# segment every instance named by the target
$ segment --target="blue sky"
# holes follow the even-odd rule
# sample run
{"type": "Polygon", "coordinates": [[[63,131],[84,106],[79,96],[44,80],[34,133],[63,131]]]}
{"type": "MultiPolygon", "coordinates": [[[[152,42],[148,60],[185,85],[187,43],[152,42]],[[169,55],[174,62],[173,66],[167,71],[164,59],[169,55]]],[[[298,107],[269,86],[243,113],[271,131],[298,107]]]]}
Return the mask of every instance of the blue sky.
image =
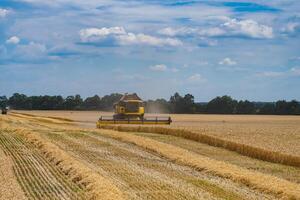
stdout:
{"type": "Polygon", "coordinates": [[[235,98],[262,101],[271,101],[281,99],[300,99],[300,0],[255,0],[251,1],[189,0],[125,0],[0,0],[0,94],[9,96],[16,92],[32,95],[59,94],[64,96],[76,94],[80,94],[84,97],[96,94],[100,96],[114,92],[136,92],[146,99],[168,98],[177,91],[183,94],[192,93],[197,101],[206,101],[219,95],[230,95],[235,98]]]}

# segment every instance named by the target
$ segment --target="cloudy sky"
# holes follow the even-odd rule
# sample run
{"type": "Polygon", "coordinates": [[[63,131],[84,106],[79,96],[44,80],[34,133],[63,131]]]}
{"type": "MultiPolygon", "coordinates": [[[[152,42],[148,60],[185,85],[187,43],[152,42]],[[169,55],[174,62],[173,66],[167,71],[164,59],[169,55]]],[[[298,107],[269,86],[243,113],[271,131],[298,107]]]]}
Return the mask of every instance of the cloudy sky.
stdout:
{"type": "Polygon", "coordinates": [[[60,94],[65,96],[73,94],[80,94],[84,97],[96,94],[102,95],[114,92],[137,92],[145,99],[162,97],[167,98],[177,91],[183,94],[192,93],[198,101],[206,101],[218,95],[228,94],[235,98],[262,101],[269,101],[281,99],[300,99],[300,0],[254,0],[250,1],[202,0],[84,0],[0,0],[0,94],[9,96],[15,92],[24,93],[28,95],[60,94]]]}

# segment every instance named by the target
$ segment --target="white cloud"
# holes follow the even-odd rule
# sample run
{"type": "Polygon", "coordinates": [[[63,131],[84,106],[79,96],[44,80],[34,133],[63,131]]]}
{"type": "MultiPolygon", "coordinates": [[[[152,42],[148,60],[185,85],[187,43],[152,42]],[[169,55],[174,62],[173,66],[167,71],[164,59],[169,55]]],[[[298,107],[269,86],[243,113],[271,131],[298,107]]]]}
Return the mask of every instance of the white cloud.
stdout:
{"type": "Polygon", "coordinates": [[[175,73],[179,71],[179,69],[177,68],[171,68],[170,71],[175,73]]]}
{"type": "Polygon", "coordinates": [[[126,33],[125,29],[122,27],[115,27],[107,28],[105,27],[100,29],[96,28],[92,28],[84,29],[80,30],[79,35],[80,33],[80,37],[83,42],[92,42],[96,41],[100,39],[102,39],[109,35],[121,35],[121,34],[125,35],[126,33]]]}
{"type": "Polygon", "coordinates": [[[229,36],[236,36],[240,35],[245,36],[252,38],[273,38],[273,28],[265,25],[262,25],[255,21],[250,19],[245,20],[241,20],[226,18],[226,22],[222,22],[222,24],[212,27],[185,27],[175,28],[169,27],[159,30],[158,33],[163,35],[172,36],[197,36],[208,37],[229,36]]]}
{"type": "Polygon", "coordinates": [[[0,8],[0,19],[2,17],[6,17],[8,15],[9,11],[6,9],[0,8]]]}
{"type": "Polygon", "coordinates": [[[249,71],[249,69],[247,68],[239,67],[225,66],[220,66],[222,67],[218,67],[217,70],[231,72],[242,72],[249,71]]]}
{"type": "Polygon", "coordinates": [[[201,74],[195,73],[197,74],[192,75],[189,77],[188,77],[187,81],[188,79],[188,82],[192,83],[205,82],[206,80],[201,74]]]}
{"type": "Polygon", "coordinates": [[[261,72],[256,74],[257,76],[264,77],[274,77],[272,78],[276,77],[280,77],[286,74],[284,73],[286,72],[280,72],[268,71],[266,72],[261,72]]]}
{"type": "Polygon", "coordinates": [[[58,7],[67,5],[71,4],[75,6],[79,6],[83,8],[94,8],[100,4],[100,5],[102,4],[104,5],[108,4],[108,1],[101,1],[101,4],[99,3],[99,0],[89,0],[85,1],[79,0],[19,0],[17,1],[21,1],[33,4],[46,6],[53,7],[58,7]]]}
{"type": "Polygon", "coordinates": [[[233,60],[232,59],[227,57],[228,58],[225,58],[218,63],[221,65],[226,65],[230,66],[238,64],[237,63],[237,62],[233,60]]]}
{"type": "Polygon", "coordinates": [[[177,39],[169,38],[160,38],[148,35],[143,34],[139,34],[127,33],[128,34],[116,36],[120,44],[123,45],[142,44],[154,46],[178,46],[182,44],[182,42],[177,39]]]}
{"type": "Polygon", "coordinates": [[[183,27],[179,28],[166,27],[166,28],[159,30],[158,33],[163,35],[172,36],[181,36],[192,35],[196,33],[198,29],[196,28],[183,27]]]}
{"type": "Polygon", "coordinates": [[[209,38],[204,37],[200,37],[198,41],[198,46],[215,46],[219,43],[218,42],[217,40],[213,40],[209,38]]]}
{"type": "Polygon", "coordinates": [[[297,56],[293,57],[290,57],[289,60],[293,61],[297,61],[295,62],[300,61],[300,56],[297,57],[297,56]]]}
{"type": "Polygon", "coordinates": [[[293,22],[295,23],[288,23],[287,26],[287,30],[290,32],[294,32],[298,29],[300,28],[300,23],[299,23],[293,22]]]}
{"type": "Polygon", "coordinates": [[[17,36],[13,36],[11,37],[7,40],[6,41],[7,44],[17,44],[21,41],[20,40],[17,36]]]}
{"type": "Polygon", "coordinates": [[[289,24],[288,22],[284,28],[282,28],[282,32],[290,34],[294,33],[298,30],[300,30],[300,23],[298,22],[289,22],[289,24]]]}
{"type": "Polygon", "coordinates": [[[163,38],[147,35],[142,33],[138,34],[128,32],[127,33],[123,27],[115,27],[107,28],[105,27],[100,29],[94,28],[83,29],[79,31],[80,37],[82,42],[100,42],[106,39],[110,38],[118,44],[121,45],[137,45],[141,44],[153,46],[178,46],[183,44],[180,40],[172,38],[163,38]]]}
{"type": "Polygon", "coordinates": [[[18,45],[16,51],[17,55],[22,58],[27,60],[28,59],[32,60],[37,59],[39,59],[45,56],[47,52],[47,49],[45,45],[43,44],[32,42],[28,43],[30,44],[24,45],[18,45]]]}
{"type": "Polygon", "coordinates": [[[291,71],[291,74],[296,76],[300,76],[300,66],[299,68],[293,67],[295,68],[291,68],[290,73],[291,71]]]}
{"type": "Polygon", "coordinates": [[[213,28],[202,29],[201,28],[198,32],[199,35],[204,36],[212,37],[217,36],[221,36],[225,34],[227,32],[222,29],[218,27],[211,27],[213,28]]]}
{"type": "Polygon", "coordinates": [[[269,71],[257,73],[256,75],[260,77],[270,77],[274,78],[279,77],[287,77],[296,76],[300,76],[300,67],[294,67],[288,70],[279,72],[273,71],[269,71]]]}
{"type": "Polygon", "coordinates": [[[223,35],[225,34],[225,31],[220,28],[216,27],[206,28],[196,28],[186,27],[176,28],[168,27],[158,31],[159,34],[170,36],[185,36],[194,35],[211,37],[223,35]]]}
{"type": "Polygon", "coordinates": [[[163,72],[167,71],[175,73],[179,72],[179,69],[174,67],[172,68],[167,67],[165,64],[156,64],[158,65],[153,65],[148,68],[153,71],[158,71],[163,72]]]}
{"type": "Polygon", "coordinates": [[[162,71],[167,71],[168,67],[166,65],[162,64],[157,64],[159,65],[155,65],[148,67],[151,69],[149,70],[155,71],[159,71],[164,72],[162,71]]]}
{"type": "Polygon", "coordinates": [[[272,27],[266,26],[267,25],[262,25],[255,21],[250,19],[238,21],[237,19],[232,19],[227,22],[225,22],[222,26],[229,30],[231,33],[232,34],[248,36],[254,38],[273,38],[273,31],[272,27]]]}

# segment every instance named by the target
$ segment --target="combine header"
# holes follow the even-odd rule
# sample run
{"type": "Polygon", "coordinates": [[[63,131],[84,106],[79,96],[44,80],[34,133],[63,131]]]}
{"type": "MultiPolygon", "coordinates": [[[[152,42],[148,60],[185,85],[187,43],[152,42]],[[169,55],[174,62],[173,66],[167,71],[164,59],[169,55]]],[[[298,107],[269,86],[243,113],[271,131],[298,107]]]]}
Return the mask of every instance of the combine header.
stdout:
{"type": "Polygon", "coordinates": [[[114,124],[149,124],[153,125],[158,124],[156,125],[170,124],[172,121],[170,117],[156,117],[158,116],[144,118],[144,114],[145,112],[144,103],[140,97],[135,93],[131,94],[126,93],[118,102],[114,104],[114,108],[115,114],[112,116],[101,116],[98,121],[97,123],[97,127],[100,127],[101,125],[114,124]]]}

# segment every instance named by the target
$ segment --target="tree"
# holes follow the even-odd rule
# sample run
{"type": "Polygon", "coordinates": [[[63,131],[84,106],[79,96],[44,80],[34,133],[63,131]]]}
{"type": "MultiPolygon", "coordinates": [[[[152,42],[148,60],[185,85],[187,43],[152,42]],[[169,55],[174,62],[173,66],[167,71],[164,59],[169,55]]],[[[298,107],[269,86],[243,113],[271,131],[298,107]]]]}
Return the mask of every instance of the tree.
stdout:
{"type": "MultiPolygon", "coordinates": [[[[146,112],[177,113],[201,113],[224,114],[266,114],[289,115],[300,115],[300,104],[297,100],[288,101],[282,100],[275,102],[251,102],[247,100],[238,102],[229,96],[216,97],[207,103],[195,103],[194,96],[189,94],[182,96],[177,92],[167,101],[164,99],[149,100],[145,102],[145,106],[146,112]]],[[[80,95],[69,96],[64,99],[62,96],[51,96],[47,95],[41,96],[27,96],[23,94],[15,93],[8,100],[6,96],[0,96],[0,107],[9,106],[14,109],[52,110],[57,110],[61,109],[72,110],[76,109],[99,110],[104,110],[109,111],[113,109],[113,104],[119,100],[123,95],[118,93],[113,93],[109,95],[105,95],[102,99],[97,94],[92,97],[88,97],[83,101],[80,95]]]]}
{"type": "Polygon", "coordinates": [[[230,96],[225,96],[227,95],[221,97],[217,97],[210,101],[207,105],[207,110],[206,108],[207,113],[218,114],[232,114],[236,113],[236,111],[237,101],[232,99],[230,96]]]}
{"type": "Polygon", "coordinates": [[[273,103],[265,103],[259,110],[259,114],[266,114],[270,115],[271,114],[275,114],[275,104],[273,103]]]}
{"type": "Polygon", "coordinates": [[[57,110],[63,109],[64,98],[62,96],[58,95],[59,96],[54,96],[50,99],[52,99],[53,107],[51,108],[55,109],[59,109],[57,110]]]}
{"type": "Polygon", "coordinates": [[[181,112],[180,107],[180,103],[182,98],[179,94],[179,93],[176,92],[172,97],[171,95],[169,102],[170,102],[171,110],[172,113],[176,113],[181,112]]]}
{"type": "Polygon", "coordinates": [[[207,103],[195,103],[195,110],[196,108],[195,112],[198,113],[206,113],[206,109],[207,103]]]}
{"type": "Polygon", "coordinates": [[[29,101],[28,100],[27,96],[23,94],[15,93],[14,95],[9,98],[8,102],[11,107],[15,109],[31,109],[31,106],[29,101]]]}
{"type": "Polygon", "coordinates": [[[294,100],[290,101],[292,102],[288,102],[287,109],[288,114],[295,115],[299,115],[300,113],[300,103],[298,101],[294,100]]]}
{"type": "Polygon", "coordinates": [[[0,96],[0,109],[6,107],[7,105],[8,100],[6,96],[0,96]]]}
{"type": "Polygon", "coordinates": [[[186,113],[195,113],[196,109],[194,100],[194,96],[190,94],[186,94],[183,98],[183,103],[182,108],[183,106],[183,111],[186,113]]]}
{"type": "Polygon", "coordinates": [[[289,114],[288,113],[288,108],[287,110],[288,104],[285,100],[280,100],[276,102],[275,107],[275,113],[281,115],[289,114]]]}
{"type": "Polygon", "coordinates": [[[95,110],[100,109],[101,104],[101,100],[99,96],[97,95],[92,96],[94,97],[88,97],[84,100],[83,104],[83,108],[90,110],[95,110]]]}
{"type": "Polygon", "coordinates": [[[171,112],[176,113],[195,113],[196,109],[196,108],[194,100],[194,96],[190,94],[186,94],[183,98],[179,93],[176,92],[173,96],[172,95],[169,102],[171,107],[171,112]]]}
{"type": "Polygon", "coordinates": [[[102,110],[111,111],[113,108],[113,104],[120,100],[123,95],[118,93],[113,93],[109,95],[105,95],[102,99],[101,97],[101,106],[100,106],[102,110]]]}
{"type": "Polygon", "coordinates": [[[64,109],[69,110],[73,110],[76,104],[75,103],[75,97],[73,96],[69,96],[65,99],[64,104],[64,109]]]}
{"type": "Polygon", "coordinates": [[[80,109],[82,104],[83,104],[83,101],[80,95],[78,93],[76,96],[75,94],[74,103],[74,108],[76,109],[80,109]]]}
{"type": "Polygon", "coordinates": [[[243,101],[239,101],[237,104],[236,109],[236,113],[239,114],[254,114],[255,112],[255,107],[254,103],[251,102],[247,100],[243,101]]]}

